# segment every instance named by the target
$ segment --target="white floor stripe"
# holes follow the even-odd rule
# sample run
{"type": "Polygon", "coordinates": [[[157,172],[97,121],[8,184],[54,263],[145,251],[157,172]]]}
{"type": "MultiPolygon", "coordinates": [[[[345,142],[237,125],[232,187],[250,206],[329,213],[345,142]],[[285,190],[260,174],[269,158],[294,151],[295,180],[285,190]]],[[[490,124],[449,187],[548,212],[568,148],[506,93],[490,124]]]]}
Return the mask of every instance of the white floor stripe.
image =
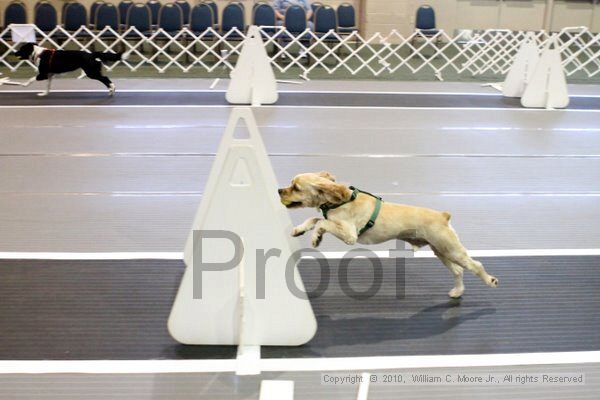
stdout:
{"type": "MultiPolygon", "coordinates": [[[[504,354],[413,356],[351,357],[334,358],[260,359],[260,369],[265,372],[316,371],[360,371],[429,368],[484,367],[531,365],[576,364],[600,363],[600,351],[583,352],[524,353],[504,354]]],[[[222,360],[82,360],[73,361],[57,360],[0,361],[0,374],[36,374],[59,373],[118,374],[202,373],[217,372],[236,372],[237,361],[233,359],[222,360]]]]}
{"type": "Polygon", "coordinates": [[[231,358],[226,360],[82,360],[72,361],[60,360],[50,361],[46,360],[34,361],[0,361],[0,374],[31,374],[66,373],[101,374],[134,374],[177,373],[187,373],[234,372],[236,368],[236,360],[231,358]]]}
{"type": "Polygon", "coordinates": [[[359,386],[357,396],[357,400],[366,400],[368,399],[368,395],[370,382],[371,374],[367,373],[363,373],[361,376],[361,380],[359,386]]]}
{"type": "MultiPolygon", "coordinates": [[[[399,106],[395,107],[367,106],[315,106],[293,105],[262,105],[261,108],[304,109],[362,109],[385,110],[441,110],[462,111],[466,110],[485,111],[514,111],[547,112],[578,112],[599,113],[600,109],[556,109],[514,108],[456,107],[405,107],[399,106]]],[[[23,105],[11,106],[1,105],[0,109],[50,108],[168,108],[231,108],[236,105],[23,105]]]]}
{"type": "Polygon", "coordinates": [[[0,252],[0,259],[20,259],[43,260],[127,260],[140,259],[177,260],[183,258],[183,252],[0,252]]]}
{"type": "MultiPolygon", "coordinates": [[[[398,91],[344,90],[331,90],[305,89],[303,90],[278,90],[279,93],[321,94],[355,94],[359,95],[363,94],[370,95],[408,95],[457,96],[491,96],[502,97],[502,95],[496,92],[484,93],[486,92],[460,92],[412,91],[398,91]]],[[[117,88],[117,93],[226,93],[225,89],[213,89],[219,82],[221,78],[216,78],[210,86],[209,90],[205,89],[121,89],[117,88]]],[[[107,93],[107,89],[53,89],[50,93],[107,93]]],[[[11,94],[18,93],[38,93],[44,90],[41,88],[37,90],[33,89],[13,90],[0,90],[0,93],[7,93],[11,94]]],[[[584,94],[574,94],[569,96],[572,98],[599,98],[600,95],[584,94]]],[[[278,80],[277,83],[288,84],[305,85],[305,82],[290,80],[278,80]]]]}
{"type": "MultiPolygon", "coordinates": [[[[183,252],[0,252],[0,259],[48,260],[128,260],[145,259],[168,260],[179,260],[183,258],[183,252]]],[[[600,256],[600,249],[590,249],[511,249],[489,250],[470,250],[469,254],[473,257],[516,257],[539,256],[600,256]]],[[[432,251],[422,250],[415,252],[400,249],[400,253],[406,254],[410,257],[421,258],[431,258],[435,257],[432,251]]],[[[346,251],[325,251],[321,252],[322,257],[328,259],[340,259],[347,255],[351,248],[346,251]]],[[[367,253],[356,252],[352,254],[364,255],[372,254],[380,258],[390,258],[390,250],[378,250],[367,253]]],[[[397,256],[398,250],[392,250],[392,257],[397,256]]],[[[302,258],[315,258],[306,256],[302,258]]]]}
{"type": "MultiPolygon", "coordinates": [[[[216,78],[210,86],[210,88],[209,86],[210,91],[214,92],[217,90],[214,90],[214,89],[219,82],[220,80],[220,78],[216,78]]],[[[208,91],[203,91],[206,92],[208,91]]],[[[221,92],[223,91],[218,91],[221,92]]]]}
{"type": "Polygon", "coordinates": [[[293,400],[294,396],[294,381],[272,380],[264,380],[261,382],[259,400],[293,400]]]}
{"type": "Polygon", "coordinates": [[[236,369],[236,375],[259,375],[261,372],[260,368],[261,352],[261,347],[257,345],[240,345],[238,347],[236,359],[237,364],[236,369]]]}
{"type": "Polygon", "coordinates": [[[357,357],[332,358],[294,359],[261,359],[262,371],[337,371],[362,370],[403,369],[429,368],[472,367],[484,367],[526,365],[573,364],[600,363],[600,351],[584,352],[529,353],[461,355],[419,356],[357,357]]]}

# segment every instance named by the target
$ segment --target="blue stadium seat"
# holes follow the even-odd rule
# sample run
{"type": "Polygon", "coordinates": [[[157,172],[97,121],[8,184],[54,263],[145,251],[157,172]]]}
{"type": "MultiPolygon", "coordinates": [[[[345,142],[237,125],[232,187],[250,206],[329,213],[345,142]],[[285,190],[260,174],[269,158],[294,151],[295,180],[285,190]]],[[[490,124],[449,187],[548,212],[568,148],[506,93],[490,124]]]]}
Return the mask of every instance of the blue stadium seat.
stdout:
{"type": "Polygon", "coordinates": [[[162,5],[159,11],[158,23],[158,27],[162,29],[170,35],[173,36],[179,32],[183,27],[183,14],[181,8],[173,3],[168,3],[163,5],[162,5]]]}
{"type": "Polygon", "coordinates": [[[297,6],[291,6],[286,9],[285,16],[284,25],[288,31],[293,34],[298,34],[305,31],[307,28],[306,12],[303,7],[297,6]]]}
{"type": "Polygon", "coordinates": [[[120,18],[120,22],[119,20],[120,25],[124,27],[126,24],[127,15],[129,10],[133,5],[133,1],[129,0],[121,0],[123,1],[119,2],[118,7],[120,18]]]}
{"type": "Polygon", "coordinates": [[[215,29],[218,29],[220,20],[219,15],[218,5],[213,1],[211,0],[207,0],[202,3],[206,4],[212,8],[213,14],[214,19],[215,29]]]}
{"type": "Polygon", "coordinates": [[[13,23],[18,24],[23,24],[27,22],[27,14],[25,5],[19,1],[14,1],[9,4],[6,8],[4,12],[4,28],[13,23]]]}
{"type": "Polygon", "coordinates": [[[424,5],[417,8],[415,29],[425,36],[433,36],[439,32],[436,28],[435,11],[431,6],[427,5],[424,5]]]}
{"type": "Polygon", "coordinates": [[[63,22],[65,30],[72,32],[78,30],[82,26],[86,26],[87,22],[87,12],[85,6],[79,3],[73,2],[67,4],[63,11],[63,22]]]}
{"type": "MultiPolygon", "coordinates": [[[[135,27],[139,32],[145,36],[150,36],[152,33],[152,27],[151,10],[146,4],[142,3],[136,3],[128,9],[126,20],[126,27],[127,31],[130,27],[135,27]]],[[[137,33],[130,32],[129,35],[139,37],[137,33]]]]}
{"type": "Polygon", "coordinates": [[[57,24],[57,12],[53,5],[48,2],[40,2],[35,6],[34,24],[41,30],[45,32],[49,32],[56,28],[57,24]]]}
{"type": "MultiPolygon", "coordinates": [[[[253,10],[253,16],[252,20],[254,25],[261,26],[276,26],[276,16],[274,8],[270,4],[264,3],[260,3],[256,4],[253,10]]],[[[271,34],[275,32],[275,28],[263,28],[263,32],[271,34]]]]}
{"type": "MultiPolygon", "coordinates": [[[[244,17],[244,11],[240,4],[236,3],[229,3],[223,10],[222,22],[221,27],[221,32],[225,33],[235,28],[244,33],[245,28],[244,17]]],[[[227,38],[234,38],[239,37],[239,34],[230,34],[227,38]]]]}
{"type": "Polygon", "coordinates": [[[323,5],[323,3],[319,2],[313,2],[309,5],[311,5],[311,10],[312,8],[313,13],[316,12],[317,8],[322,7],[323,5]]]}
{"type": "Polygon", "coordinates": [[[185,0],[178,0],[174,3],[177,5],[181,8],[183,16],[183,21],[184,25],[188,25],[189,24],[190,14],[191,8],[189,3],[185,0]]]}
{"type": "Polygon", "coordinates": [[[65,2],[64,2],[61,8],[61,24],[64,24],[65,14],[66,7],[72,3],[72,1],[67,1],[65,2]]]}
{"type": "Polygon", "coordinates": [[[312,18],[313,23],[314,23],[316,12],[316,11],[318,8],[323,6],[323,3],[319,2],[312,2],[310,5],[313,13],[312,18]]]}
{"type": "Polygon", "coordinates": [[[104,1],[98,0],[100,1],[95,1],[90,7],[90,13],[89,24],[90,28],[95,29],[96,25],[96,20],[97,10],[100,5],[104,4],[104,1]]]}
{"type": "Polygon", "coordinates": [[[159,11],[161,7],[161,3],[159,1],[155,0],[150,0],[146,3],[149,8],[151,12],[151,22],[153,26],[157,26],[158,22],[158,17],[159,11]]]}
{"type": "MultiPolygon", "coordinates": [[[[97,30],[101,30],[108,26],[118,33],[120,30],[120,18],[118,8],[114,4],[110,3],[104,3],[100,5],[96,8],[95,29],[97,30]]],[[[115,35],[108,31],[103,34],[103,36],[113,36],[115,35]]]]}
{"type": "MultiPolygon", "coordinates": [[[[208,4],[202,3],[195,6],[191,9],[190,16],[190,30],[196,34],[200,34],[204,32],[210,28],[214,27],[214,18],[212,9],[208,4]]],[[[214,35],[210,34],[209,35],[205,35],[205,37],[212,36],[214,35]]]]}
{"type": "Polygon", "coordinates": [[[325,6],[318,7],[315,13],[315,26],[314,30],[317,35],[326,39],[327,40],[338,40],[334,33],[336,32],[337,24],[336,11],[330,6],[325,5],[325,6]],[[333,33],[330,33],[331,30],[333,33]]]}
{"type": "Polygon", "coordinates": [[[355,9],[353,5],[349,3],[343,3],[338,6],[337,10],[338,28],[338,32],[341,33],[348,34],[358,29],[356,25],[356,16],[355,9]]]}
{"type": "MultiPolygon", "coordinates": [[[[299,37],[300,42],[304,48],[299,52],[302,54],[306,54],[305,49],[309,44],[312,37],[309,33],[304,34],[304,33],[308,27],[308,22],[306,18],[306,12],[304,8],[299,6],[291,6],[286,9],[284,23],[284,25],[289,35],[282,35],[278,37],[284,41],[288,41],[295,37],[299,37]]],[[[307,58],[307,63],[310,63],[310,57],[307,58]]]]}

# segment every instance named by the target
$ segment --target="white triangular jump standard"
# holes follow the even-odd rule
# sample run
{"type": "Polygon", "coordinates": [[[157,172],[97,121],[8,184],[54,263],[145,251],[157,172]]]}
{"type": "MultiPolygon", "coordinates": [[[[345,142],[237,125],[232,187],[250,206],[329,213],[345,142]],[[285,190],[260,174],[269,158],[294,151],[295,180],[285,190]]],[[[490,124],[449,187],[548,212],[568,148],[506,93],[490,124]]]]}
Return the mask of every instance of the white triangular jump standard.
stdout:
{"type": "Polygon", "coordinates": [[[532,108],[566,108],[569,103],[569,99],[566,80],[559,50],[557,49],[556,34],[548,43],[542,52],[541,56],[535,68],[533,75],[526,88],[521,99],[521,103],[523,107],[532,108]]]}
{"type": "Polygon", "coordinates": [[[270,60],[268,56],[262,40],[260,31],[257,26],[251,26],[245,39],[235,67],[231,72],[231,80],[226,95],[227,101],[231,104],[244,104],[256,106],[263,104],[274,104],[278,99],[277,84],[270,60]]]}
{"type": "Polygon", "coordinates": [[[169,333],[178,341],[187,344],[258,346],[263,345],[276,345],[291,346],[304,344],[312,338],[317,328],[315,317],[296,266],[300,247],[299,242],[290,236],[292,223],[287,210],[279,202],[276,179],[250,108],[235,107],[231,114],[216,157],[211,170],[201,203],[195,217],[184,251],[185,271],[168,322],[169,333]],[[199,263],[223,263],[235,258],[233,241],[225,239],[199,239],[195,231],[232,231],[241,239],[244,249],[237,266],[226,268],[198,268],[199,263]],[[249,138],[239,140],[234,134],[240,121],[246,122],[249,138]],[[260,254],[268,254],[269,249],[275,249],[263,268],[260,254]]]}
{"type": "Polygon", "coordinates": [[[535,35],[530,31],[527,37],[519,49],[505,80],[502,85],[502,94],[506,97],[521,97],[527,85],[531,80],[535,69],[539,59],[539,52],[536,43],[535,35]]]}

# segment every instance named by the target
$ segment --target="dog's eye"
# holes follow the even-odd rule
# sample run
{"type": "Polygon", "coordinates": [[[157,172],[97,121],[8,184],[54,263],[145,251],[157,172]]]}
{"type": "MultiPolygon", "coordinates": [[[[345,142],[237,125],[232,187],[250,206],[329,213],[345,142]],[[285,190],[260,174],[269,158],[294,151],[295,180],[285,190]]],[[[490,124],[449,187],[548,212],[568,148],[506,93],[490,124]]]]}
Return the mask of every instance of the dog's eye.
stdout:
{"type": "Polygon", "coordinates": [[[293,189],[299,191],[300,189],[298,185],[296,184],[294,184],[293,187],[293,189]]]}

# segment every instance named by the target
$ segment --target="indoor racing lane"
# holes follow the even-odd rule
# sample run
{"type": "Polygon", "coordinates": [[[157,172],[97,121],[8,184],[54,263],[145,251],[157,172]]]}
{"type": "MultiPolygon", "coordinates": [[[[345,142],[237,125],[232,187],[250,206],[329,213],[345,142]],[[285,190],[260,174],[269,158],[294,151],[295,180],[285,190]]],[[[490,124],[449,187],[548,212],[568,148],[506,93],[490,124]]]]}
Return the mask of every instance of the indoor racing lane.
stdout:
{"type": "MultiPolygon", "coordinates": [[[[496,289],[489,288],[470,274],[465,273],[466,293],[457,301],[446,296],[453,283],[449,273],[437,259],[400,259],[381,259],[383,275],[375,295],[367,299],[348,297],[351,292],[366,292],[373,284],[373,268],[364,258],[351,261],[348,270],[348,286],[344,290],[339,283],[339,260],[328,260],[329,269],[320,267],[315,260],[305,259],[300,262],[299,268],[308,291],[313,293],[311,300],[319,325],[316,336],[306,345],[298,347],[262,347],[262,358],[297,358],[520,353],[594,351],[600,341],[600,314],[596,312],[600,299],[600,256],[550,257],[480,257],[489,273],[499,278],[500,286],[496,289]],[[328,282],[327,288],[319,294],[316,289],[324,282],[328,282]]],[[[187,346],[178,344],[168,335],[166,323],[184,267],[180,260],[107,260],[99,261],[1,260],[0,265],[0,330],[4,333],[0,345],[0,359],[20,360],[151,359],[197,359],[236,358],[235,346],[187,346]]],[[[281,265],[267,265],[267,270],[281,265]]]]}
{"type": "MultiPolygon", "coordinates": [[[[294,106],[327,107],[400,107],[429,108],[522,108],[518,98],[506,98],[501,95],[455,94],[378,93],[306,92],[281,92],[276,107],[294,106]]],[[[230,106],[226,99],[223,91],[181,91],[177,92],[149,91],[124,91],[120,93],[117,88],[116,96],[110,97],[106,91],[61,91],[51,92],[48,96],[40,97],[34,91],[20,92],[0,92],[0,106],[75,106],[79,107],[86,106],[230,106]]],[[[568,110],[600,110],[600,97],[583,97],[571,96],[568,110]]]]}

